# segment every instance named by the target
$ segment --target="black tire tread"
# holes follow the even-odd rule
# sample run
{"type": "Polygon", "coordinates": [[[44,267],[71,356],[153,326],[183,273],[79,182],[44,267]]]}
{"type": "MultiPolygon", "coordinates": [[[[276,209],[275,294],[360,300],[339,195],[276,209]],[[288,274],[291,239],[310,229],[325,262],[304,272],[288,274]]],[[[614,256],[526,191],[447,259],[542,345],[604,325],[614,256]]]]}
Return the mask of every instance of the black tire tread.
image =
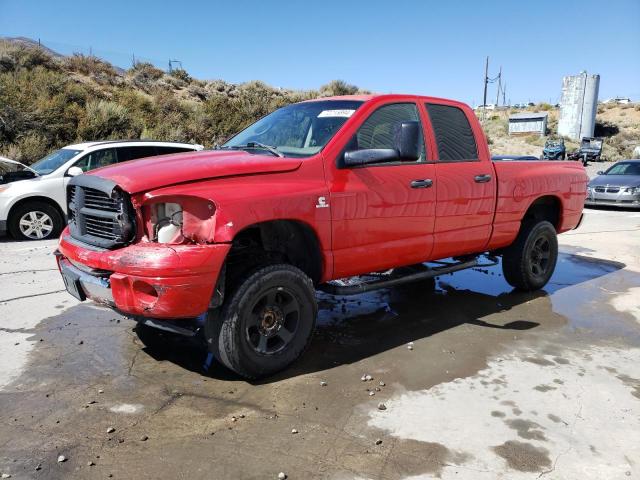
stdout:
{"type": "MultiPolygon", "coordinates": [[[[504,276],[507,282],[514,287],[520,290],[527,291],[532,291],[543,287],[547,282],[549,278],[547,278],[543,285],[539,285],[533,284],[528,273],[525,254],[528,244],[535,235],[538,230],[552,228],[555,239],[555,229],[551,223],[547,221],[539,221],[531,220],[523,223],[516,239],[504,252],[502,260],[502,267],[504,276]]],[[[557,257],[557,241],[556,239],[554,265],[551,271],[552,275],[557,257]]]]}
{"type": "Polygon", "coordinates": [[[254,372],[244,367],[239,356],[240,351],[235,342],[235,332],[238,328],[239,316],[234,314],[239,308],[248,289],[252,287],[257,283],[266,281],[271,274],[287,271],[295,276],[296,282],[308,288],[308,292],[313,300],[312,305],[314,316],[314,324],[303,346],[295,357],[299,358],[307,349],[312,339],[317,313],[317,305],[315,299],[315,291],[312,280],[300,269],[288,264],[274,264],[253,269],[242,277],[236,284],[235,288],[231,288],[223,305],[218,311],[209,312],[205,329],[205,334],[209,350],[219,362],[229,369],[247,379],[252,380],[275,373],[278,371],[254,372]]]}

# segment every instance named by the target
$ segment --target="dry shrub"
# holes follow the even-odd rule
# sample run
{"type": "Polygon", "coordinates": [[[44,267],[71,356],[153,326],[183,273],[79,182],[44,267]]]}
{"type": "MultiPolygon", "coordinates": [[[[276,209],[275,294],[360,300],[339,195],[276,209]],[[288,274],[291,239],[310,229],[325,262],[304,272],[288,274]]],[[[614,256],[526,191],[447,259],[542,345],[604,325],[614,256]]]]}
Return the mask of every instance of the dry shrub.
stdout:
{"type": "Polygon", "coordinates": [[[116,103],[102,100],[87,102],[85,115],[78,127],[78,134],[81,139],[88,140],[119,139],[138,138],[142,130],[142,126],[133,119],[125,107],[116,103]]]}
{"type": "Polygon", "coordinates": [[[14,143],[5,147],[2,151],[2,156],[19,161],[24,163],[29,164],[45,156],[49,150],[46,139],[42,136],[35,134],[31,134],[20,138],[14,143]]]}
{"type": "Polygon", "coordinates": [[[67,70],[75,72],[92,77],[100,83],[113,83],[113,81],[118,75],[112,65],[94,56],[86,56],[80,53],[74,53],[74,54],[64,59],[63,64],[67,70]]]}

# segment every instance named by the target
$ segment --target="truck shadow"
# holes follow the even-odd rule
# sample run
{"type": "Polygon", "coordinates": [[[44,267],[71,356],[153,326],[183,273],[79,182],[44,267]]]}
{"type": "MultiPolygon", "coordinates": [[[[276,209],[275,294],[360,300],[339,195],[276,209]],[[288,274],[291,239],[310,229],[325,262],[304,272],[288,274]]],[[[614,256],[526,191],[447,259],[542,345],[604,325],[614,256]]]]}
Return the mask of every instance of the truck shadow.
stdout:
{"type": "MultiPolygon", "coordinates": [[[[556,312],[552,300],[556,293],[562,291],[563,302],[578,305],[590,296],[583,288],[568,289],[572,287],[591,284],[595,280],[626,267],[623,263],[564,253],[560,255],[556,272],[544,290],[529,293],[514,291],[503,279],[500,266],[469,270],[439,277],[435,285],[415,284],[346,297],[318,293],[319,313],[317,329],[306,353],[288,369],[273,376],[253,383],[264,384],[357,362],[361,360],[466,324],[482,327],[492,331],[521,332],[563,328],[571,320],[556,312]],[[529,308],[529,303],[535,303],[535,308],[529,308]]],[[[146,353],[158,360],[168,360],[184,368],[218,379],[239,379],[214,361],[205,373],[203,369],[207,354],[203,347],[192,340],[165,333],[138,331],[146,353]]]]}

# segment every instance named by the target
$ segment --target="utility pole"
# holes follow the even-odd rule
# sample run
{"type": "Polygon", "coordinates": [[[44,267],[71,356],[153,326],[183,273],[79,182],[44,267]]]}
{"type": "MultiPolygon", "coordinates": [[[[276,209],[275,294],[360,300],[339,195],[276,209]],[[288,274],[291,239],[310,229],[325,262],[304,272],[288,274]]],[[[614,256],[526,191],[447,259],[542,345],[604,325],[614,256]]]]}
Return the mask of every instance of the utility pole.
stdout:
{"type": "Polygon", "coordinates": [[[501,89],[501,79],[502,67],[500,67],[498,78],[498,83],[496,101],[496,108],[499,104],[499,101],[501,89]]]}
{"type": "Polygon", "coordinates": [[[486,109],[487,95],[487,87],[489,79],[488,78],[489,58],[487,55],[486,60],[485,69],[484,82],[483,105],[482,110],[483,108],[483,116],[486,109]]]}
{"type": "Polygon", "coordinates": [[[136,65],[135,53],[133,53],[132,56],[132,67],[135,67],[136,65]]]}
{"type": "Polygon", "coordinates": [[[506,81],[504,85],[502,88],[503,106],[507,105],[506,104],[505,100],[506,94],[506,81]]]}

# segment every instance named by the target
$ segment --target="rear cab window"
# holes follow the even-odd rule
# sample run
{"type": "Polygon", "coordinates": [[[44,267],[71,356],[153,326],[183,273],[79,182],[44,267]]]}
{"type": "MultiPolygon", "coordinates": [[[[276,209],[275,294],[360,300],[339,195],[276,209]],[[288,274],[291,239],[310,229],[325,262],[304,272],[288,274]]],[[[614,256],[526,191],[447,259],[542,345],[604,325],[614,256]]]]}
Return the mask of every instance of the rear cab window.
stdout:
{"type": "Polygon", "coordinates": [[[478,161],[478,151],[475,136],[465,112],[460,108],[453,106],[431,103],[426,103],[425,105],[434,131],[437,147],[440,162],[467,162],[478,161]]]}

